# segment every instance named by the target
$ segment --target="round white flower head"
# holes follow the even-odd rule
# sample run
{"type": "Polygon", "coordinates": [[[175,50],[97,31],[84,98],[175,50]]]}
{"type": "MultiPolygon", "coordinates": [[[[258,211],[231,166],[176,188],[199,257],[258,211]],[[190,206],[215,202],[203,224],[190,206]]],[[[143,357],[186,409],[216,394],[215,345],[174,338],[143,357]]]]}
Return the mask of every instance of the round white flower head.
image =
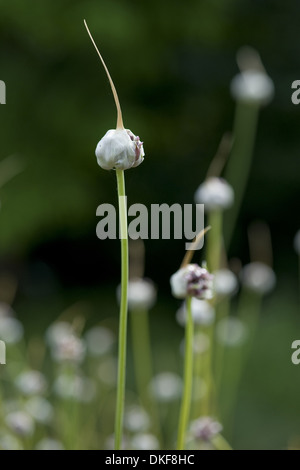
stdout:
{"type": "Polygon", "coordinates": [[[47,384],[46,380],[43,374],[38,371],[32,370],[31,371],[27,371],[20,374],[16,379],[16,385],[21,393],[28,396],[42,394],[46,390],[47,384]]]}
{"type": "Polygon", "coordinates": [[[294,240],[294,248],[297,254],[300,255],[300,229],[296,234],[294,240]]]}
{"type": "Polygon", "coordinates": [[[244,286],[250,290],[256,293],[261,295],[269,293],[275,286],[276,282],[276,277],[274,271],[270,267],[263,263],[259,262],[254,262],[244,266],[241,272],[241,281],[244,286]]]}
{"type": "Polygon", "coordinates": [[[64,450],[63,444],[61,442],[51,438],[45,438],[40,441],[37,444],[35,449],[40,451],[51,450],[64,450]]]}
{"type": "Polygon", "coordinates": [[[115,341],[115,337],[111,330],[105,327],[93,327],[85,335],[87,346],[88,351],[92,356],[97,357],[102,356],[108,353],[111,349],[115,341]]]}
{"type": "Polygon", "coordinates": [[[106,170],[116,169],[125,170],[140,165],[144,159],[144,152],[143,143],[138,136],[135,136],[129,129],[117,129],[113,130],[109,130],[99,142],[96,148],[96,155],[99,166],[106,170]]]}
{"type": "MultiPolygon", "coordinates": [[[[131,279],[128,284],[128,307],[129,311],[138,311],[149,310],[155,304],[156,300],[156,289],[152,281],[145,279],[131,279]]],[[[121,287],[122,286],[118,286],[117,293],[118,300],[120,301],[121,287]]]]}
{"type": "MultiPolygon", "coordinates": [[[[213,308],[207,301],[198,299],[196,298],[192,298],[191,306],[192,314],[193,319],[196,324],[207,326],[213,323],[215,316],[215,312],[213,308]]],[[[187,318],[186,304],[184,303],[181,308],[177,311],[176,316],[177,321],[181,326],[185,326],[187,318]]]]}
{"type": "Polygon", "coordinates": [[[235,317],[229,317],[220,320],[217,324],[216,329],[216,335],[217,339],[220,343],[230,347],[235,347],[243,344],[247,337],[247,330],[245,325],[242,321],[235,317]]]}
{"type": "Polygon", "coordinates": [[[134,436],[131,440],[131,448],[134,450],[158,450],[159,448],[159,442],[157,438],[152,434],[146,433],[144,434],[138,434],[134,436]]]}
{"type": "Polygon", "coordinates": [[[249,69],[242,72],[234,77],[231,83],[231,93],[234,99],[243,102],[251,104],[261,105],[265,105],[269,103],[272,99],[274,94],[274,85],[271,79],[264,71],[254,70],[249,69]]]}
{"type": "Polygon", "coordinates": [[[210,441],[215,435],[219,434],[222,430],[222,425],[211,417],[201,417],[191,423],[191,432],[195,439],[199,439],[205,441],[210,441]]]}
{"type": "Polygon", "coordinates": [[[213,296],[213,276],[205,269],[196,264],[188,264],[188,265],[180,269],[175,273],[171,276],[170,281],[172,293],[176,298],[183,299],[189,296],[197,297],[199,299],[211,299],[213,296]]]}
{"type": "Polygon", "coordinates": [[[226,296],[230,296],[236,293],[238,286],[238,281],[236,275],[231,271],[227,269],[222,269],[214,272],[214,290],[216,295],[221,297],[226,296]]]}
{"type": "Polygon", "coordinates": [[[34,431],[34,422],[30,415],[24,412],[20,411],[16,411],[8,414],[5,418],[6,425],[16,434],[24,437],[32,435],[34,431]]]}
{"type": "Polygon", "coordinates": [[[171,372],[165,372],[157,374],[151,381],[150,388],[151,394],[155,397],[157,401],[162,402],[170,402],[176,400],[181,396],[182,386],[182,381],[180,376],[171,372]]]}
{"type": "Polygon", "coordinates": [[[125,410],[124,421],[124,425],[127,430],[133,433],[145,432],[149,429],[150,423],[150,419],[148,413],[140,406],[135,405],[130,407],[125,410]]]}
{"type": "Polygon", "coordinates": [[[231,207],[234,201],[234,193],[233,189],[224,179],[216,177],[210,177],[201,184],[198,188],[195,194],[195,202],[200,204],[204,204],[204,209],[208,212],[216,210],[224,210],[231,207]]]}

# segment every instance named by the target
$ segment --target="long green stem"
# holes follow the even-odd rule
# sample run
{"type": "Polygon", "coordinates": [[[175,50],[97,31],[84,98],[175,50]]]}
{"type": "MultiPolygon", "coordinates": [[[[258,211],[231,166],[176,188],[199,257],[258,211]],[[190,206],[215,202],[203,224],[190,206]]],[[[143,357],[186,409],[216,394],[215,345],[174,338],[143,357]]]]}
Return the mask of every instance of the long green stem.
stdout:
{"type": "Polygon", "coordinates": [[[208,222],[209,220],[209,226],[211,226],[211,229],[207,238],[207,252],[206,259],[209,271],[212,272],[217,271],[220,267],[222,248],[222,234],[223,218],[223,214],[221,210],[214,210],[209,213],[208,222]]]}
{"type": "Polygon", "coordinates": [[[142,404],[150,414],[155,432],[160,438],[160,427],[158,411],[156,405],[149,395],[149,384],[152,378],[153,374],[149,325],[148,313],[145,309],[141,311],[132,311],[130,315],[131,331],[132,335],[133,357],[135,372],[135,377],[138,393],[142,404]]]}
{"type": "Polygon", "coordinates": [[[115,449],[120,451],[122,444],[122,435],[125,395],[126,365],[127,322],[127,314],[128,308],[127,304],[128,278],[128,239],[127,216],[127,212],[125,192],[124,170],[116,170],[119,202],[119,213],[121,244],[121,292],[120,313],[119,336],[118,367],[117,400],[116,400],[115,433],[115,449]]]}
{"type": "Polygon", "coordinates": [[[179,421],[178,435],[177,446],[177,450],[183,450],[185,445],[185,441],[186,433],[188,422],[190,415],[191,399],[192,395],[193,369],[193,345],[194,329],[191,306],[192,298],[188,297],[186,301],[187,316],[187,320],[185,332],[185,350],[184,373],[184,386],[179,421]]]}
{"type": "Polygon", "coordinates": [[[235,202],[233,207],[226,213],[225,236],[226,248],[229,247],[245,191],[251,166],[252,156],[254,148],[259,111],[259,107],[255,105],[251,105],[238,102],[236,107],[233,136],[233,145],[225,173],[225,178],[235,191],[235,202]]]}

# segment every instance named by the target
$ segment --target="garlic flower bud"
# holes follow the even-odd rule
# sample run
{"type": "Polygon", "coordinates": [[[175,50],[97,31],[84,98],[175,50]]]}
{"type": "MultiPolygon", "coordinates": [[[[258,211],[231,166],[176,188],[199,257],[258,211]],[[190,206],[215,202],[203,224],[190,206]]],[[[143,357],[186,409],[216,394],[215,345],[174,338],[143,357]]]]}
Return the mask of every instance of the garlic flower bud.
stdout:
{"type": "Polygon", "coordinates": [[[271,79],[264,71],[254,70],[249,69],[249,70],[244,71],[234,77],[231,83],[231,94],[236,100],[250,104],[262,105],[266,105],[271,101],[274,94],[274,85],[271,79]]]}
{"type": "Polygon", "coordinates": [[[143,143],[138,136],[135,136],[129,129],[110,129],[99,142],[95,152],[99,166],[106,170],[116,169],[125,170],[140,165],[144,159],[144,154],[143,143]]]}
{"type": "Polygon", "coordinates": [[[203,204],[206,211],[223,210],[231,207],[234,201],[234,193],[233,189],[224,179],[216,177],[210,177],[200,185],[195,194],[195,202],[203,204]]]}
{"type": "Polygon", "coordinates": [[[188,264],[188,265],[180,269],[175,273],[171,277],[170,281],[171,285],[172,293],[176,298],[183,299],[188,296],[192,296],[201,299],[211,299],[213,295],[213,276],[205,269],[196,264],[188,264]]]}
{"type": "Polygon", "coordinates": [[[275,286],[276,282],[276,277],[274,271],[270,267],[263,263],[259,262],[252,262],[243,267],[240,275],[242,284],[248,289],[260,295],[268,294],[275,286]]]}

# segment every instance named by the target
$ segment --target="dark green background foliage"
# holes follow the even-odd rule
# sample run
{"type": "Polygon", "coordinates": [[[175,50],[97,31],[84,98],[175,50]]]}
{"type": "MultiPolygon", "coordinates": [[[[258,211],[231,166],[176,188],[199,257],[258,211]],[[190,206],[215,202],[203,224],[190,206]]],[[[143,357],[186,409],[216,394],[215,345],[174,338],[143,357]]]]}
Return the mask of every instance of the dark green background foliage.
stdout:
{"type": "MultiPolygon", "coordinates": [[[[236,426],[236,447],[285,447],[289,439],[297,435],[299,372],[290,362],[290,346],[293,339],[297,339],[297,260],[292,247],[293,236],[299,227],[299,137],[300,108],[291,103],[291,83],[300,77],[299,25],[300,3],[295,1],[263,0],[187,0],[150,0],[31,1],[12,0],[0,2],[0,77],[7,85],[7,104],[0,107],[0,159],[16,153],[25,169],[1,189],[1,220],[0,239],[2,272],[13,271],[19,283],[16,305],[27,322],[45,325],[70,301],[85,297],[94,307],[94,319],[110,314],[109,308],[101,309],[101,289],[111,286],[111,311],[115,314],[114,287],[119,280],[119,241],[101,241],[96,238],[96,207],[103,202],[117,203],[115,174],[98,168],[94,154],[96,144],[108,129],[115,126],[116,112],[106,76],[83,26],[83,17],[87,21],[114,79],[123,109],[125,125],[142,138],[147,155],[141,167],[126,173],[128,203],[191,203],[196,188],[202,182],[224,131],[231,131],[235,105],[229,93],[230,80],[238,71],[235,58],[239,46],[250,45],[257,49],[269,74],[274,81],[276,92],[273,102],[261,112],[252,170],[230,253],[248,263],[247,226],[253,219],[264,219],[272,229],[275,268],[278,276],[278,286],[273,298],[267,300],[255,346],[241,389],[236,426]],[[99,298],[91,296],[97,286],[99,298]]],[[[183,241],[146,241],[146,274],[158,283],[161,297],[169,295],[168,279],[181,262],[184,248],[183,241]]],[[[173,317],[177,302],[171,300],[153,314],[153,323],[163,323],[177,331],[173,317]]]]}

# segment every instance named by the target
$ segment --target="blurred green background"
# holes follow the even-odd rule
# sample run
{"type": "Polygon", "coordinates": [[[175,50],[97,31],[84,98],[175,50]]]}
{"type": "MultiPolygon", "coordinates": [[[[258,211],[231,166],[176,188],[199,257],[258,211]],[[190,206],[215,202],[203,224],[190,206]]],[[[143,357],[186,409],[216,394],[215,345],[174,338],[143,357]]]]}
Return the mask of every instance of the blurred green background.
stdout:
{"type": "MultiPolygon", "coordinates": [[[[97,143],[107,130],[115,127],[116,113],[109,84],[82,23],[85,18],[106,61],[118,91],[123,111],[125,125],[143,139],[146,153],[145,163],[136,169],[126,173],[128,203],[191,203],[196,189],[203,180],[224,131],[232,130],[235,103],[229,93],[230,80],[238,71],[235,58],[238,48],[247,44],[258,50],[268,73],[274,81],[276,93],[273,102],[261,112],[254,158],[246,194],[229,254],[248,263],[247,226],[255,219],[264,219],[271,228],[274,253],[274,266],[278,279],[276,291],[265,301],[260,325],[240,389],[233,442],[235,448],[283,448],[300,433],[299,369],[291,363],[291,342],[300,338],[297,271],[297,258],[293,249],[293,236],[299,228],[299,108],[291,103],[291,83],[300,78],[300,55],[298,38],[300,6],[298,2],[273,0],[145,1],[73,0],[24,2],[13,0],[0,2],[0,79],[6,82],[8,104],[0,106],[0,160],[14,153],[23,167],[22,171],[1,188],[0,273],[2,277],[10,275],[17,279],[17,292],[13,307],[27,327],[27,335],[42,333],[48,324],[73,302],[82,301],[88,322],[116,315],[118,308],[114,301],[115,287],[119,281],[119,241],[99,241],[96,236],[96,207],[103,202],[117,203],[115,174],[98,168],[94,152],[97,143]]],[[[174,341],[166,356],[177,367],[178,345],[182,332],[173,317],[179,303],[170,297],[169,277],[178,267],[183,255],[184,243],[180,241],[150,241],[146,241],[146,275],[154,280],[159,288],[159,305],[153,309],[152,323],[156,371],[164,366],[165,343],[171,327],[174,331],[174,341]]]]}

